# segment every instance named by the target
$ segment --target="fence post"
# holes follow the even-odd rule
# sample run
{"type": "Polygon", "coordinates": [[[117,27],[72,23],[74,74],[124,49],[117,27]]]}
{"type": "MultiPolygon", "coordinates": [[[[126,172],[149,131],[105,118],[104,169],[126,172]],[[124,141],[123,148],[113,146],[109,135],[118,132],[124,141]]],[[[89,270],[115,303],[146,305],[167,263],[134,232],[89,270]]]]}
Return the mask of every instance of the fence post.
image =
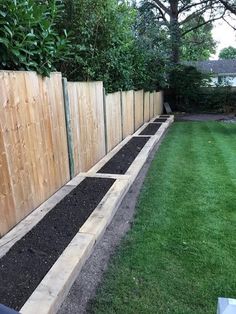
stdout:
{"type": "Polygon", "coordinates": [[[144,99],[145,95],[144,97],[145,93],[143,89],[142,91],[143,95],[142,99],[143,97],[143,107],[142,105],[143,109],[143,117],[142,126],[144,123],[144,111],[145,110],[144,106],[145,108],[144,99]]]}
{"type": "Polygon", "coordinates": [[[104,120],[104,129],[105,145],[105,150],[106,154],[108,153],[107,136],[107,125],[106,110],[106,95],[105,88],[103,88],[103,104],[104,120]]]}
{"type": "Polygon", "coordinates": [[[67,142],[68,147],[69,161],[70,176],[71,180],[74,176],[74,165],[73,146],[72,131],[71,124],[71,120],[70,109],[69,100],[67,78],[62,78],[63,92],[64,101],[65,115],[66,124],[67,142]]]}
{"type": "Polygon", "coordinates": [[[144,123],[145,120],[145,93],[143,90],[143,125],[145,122],[144,123]]]}
{"type": "Polygon", "coordinates": [[[134,123],[134,128],[133,133],[135,133],[136,129],[135,122],[136,118],[135,111],[136,104],[135,99],[135,89],[133,92],[133,118],[134,122],[133,125],[134,123]]]}
{"type": "Polygon", "coordinates": [[[124,132],[123,128],[124,130],[123,115],[124,115],[123,106],[122,91],[121,89],[120,92],[120,98],[121,112],[121,124],[122,138],[123,141],[124,137],[124,132]]]}
{"type": "Polygon", "coordinates": [[[149,120],[148,120],[150,123],[151,117],[150,106],[150,102],[151,96],[150,95],[151,93],[149,91],[149,120]]]}

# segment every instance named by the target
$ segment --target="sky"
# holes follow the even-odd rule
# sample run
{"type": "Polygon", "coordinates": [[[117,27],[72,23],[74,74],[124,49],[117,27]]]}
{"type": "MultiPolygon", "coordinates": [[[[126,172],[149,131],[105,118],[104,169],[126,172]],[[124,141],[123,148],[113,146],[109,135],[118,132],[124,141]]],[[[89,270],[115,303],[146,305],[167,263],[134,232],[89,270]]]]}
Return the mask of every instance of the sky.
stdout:
{"type": "Polygon", "coordinates": [[[218,55],[221,49],[226,47],[231,46],[236,47],[236,31],[231,28],[226,22],[222,21],[220,22],[216,22],[214,25],[213,33],[213,37],[218,43],[217,51],[216,54],[210,59],[218,59],[218,55]]]}

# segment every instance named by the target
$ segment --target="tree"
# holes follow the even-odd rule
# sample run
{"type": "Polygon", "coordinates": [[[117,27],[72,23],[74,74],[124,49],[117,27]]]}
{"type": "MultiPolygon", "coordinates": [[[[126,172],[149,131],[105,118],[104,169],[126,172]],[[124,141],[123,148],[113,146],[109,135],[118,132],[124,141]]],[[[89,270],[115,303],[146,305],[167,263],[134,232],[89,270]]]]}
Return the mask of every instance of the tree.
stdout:
{"type": "MultiPolygon", "coordinates": [[[[211,55],[215,53],[216,43],[212,35],[212,31],[213,27],[212,23],[208,23],[198,28],[193,31],[187,33],[183,38],[181,43],[180,52],[180,60],[189,61],[195,61],[208,60],[211,55]]],[[[192,28],[200,22],[193,20],[192,19],[190,22],[183,26],[183,31],[192,28]]],[[[200,18],[204,24],[204,17],[199,17],[200,18]]]]}
{"type": "Polygon", "coordinates": [[[181,43],[185,36],[189,33],[217,20],[224,18],[226,11],[229,10],[221,1],[217,0],[147,0],[143,2],[147,4],[156,12],[156,19],[163,24],[164,27],[166,27],[169,33],[171,45],[171,57],[170,59],[173,65],[177,64],[180,59],[180,51],[181,43]],[[186,28],[186,26],[189,22],[191,25],[191,21],[196,21],[195,25],[190,26],[190,28],[186,28]],[[204,20],[201,18],[204,14],[204,20]]]}
{"type": "Polygon", "coordinates": [[[231,46],[224,48],[220,51],[219,56],[220,59],[236,59],[236,48],[231,46]]]}
{"type": "Polygon", "coordinates": [[[154,90],[158,88],[162,88],[166,86],[166,67],[168,64],[168,46],[169,44],[168,35],[165,29],[162,28],[160,24],[156,22],[156,18],[154,12],[151,10],[147,10],[142,6],[138,8],[138,13],[134,27],[135,33],[135,40],[134,57],[133,55],[134,63],[134,75],[133,79],[134,81],[134,85],[138,88],[143,88],[149,90],[154,90]]]}

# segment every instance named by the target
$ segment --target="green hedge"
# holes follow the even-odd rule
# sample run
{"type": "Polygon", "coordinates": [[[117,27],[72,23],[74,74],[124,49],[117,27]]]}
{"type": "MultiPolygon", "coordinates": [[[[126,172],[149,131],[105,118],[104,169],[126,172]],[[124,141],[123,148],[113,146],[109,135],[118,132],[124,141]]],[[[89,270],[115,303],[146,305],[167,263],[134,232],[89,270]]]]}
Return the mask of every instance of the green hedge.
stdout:
{"type": "Polygon", "coordinates": [[[0,68],[12,70],[34,70],[41,74],[46,75],[55,70],[54,64],[58,59],[65,60],[69,57],[70,45],[66,33],[60,36],[55,30],[55,23],[60,17],[63,7],[61,1],[55,0],[46,1],[24,0],[5,0],[0,2],[0,68]]]}

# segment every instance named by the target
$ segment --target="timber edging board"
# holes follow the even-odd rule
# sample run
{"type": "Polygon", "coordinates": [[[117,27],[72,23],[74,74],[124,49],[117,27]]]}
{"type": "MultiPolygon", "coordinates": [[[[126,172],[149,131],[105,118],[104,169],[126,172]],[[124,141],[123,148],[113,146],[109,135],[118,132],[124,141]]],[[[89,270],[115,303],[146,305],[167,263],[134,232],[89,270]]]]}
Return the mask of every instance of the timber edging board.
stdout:
{"type": "MultiPolygon", "coordinates": [[[[90,170],[86,173],[81,174],[76,177],[66,184],[66,193],[65,188],[62,194],[65,196],[86,177],[99,177],[116,179],[116,181],[86,221],[55,263],[24,305],[19,312],[22,314],[34,314],[36,309],[41,314],[55,314],[64,300],[87,258],[91,255],[95,243],[100,240],[103,234],[116,212],[122,200],[128,191],[148,157],[151,151],[164,135],[168,127],[173,121],[173,116],[170,116],[165,123],[163,123],[155,135],[150,136],[150,140],[145,145],[133,162],[124,175],[97,173],[97,171],[125,145],[133,136],[137,136],[148,124],[148,123],[141,127],[135,133],[124,140],[118,145],[90,170]]],[[[49,210],[50,206],[46,206],[44,210],[32,212],[32,216],[35,212],[33,219],[29,219],[31,215],[27,217],[28,223],[24,224],[24,221],[16,227],[21,231],[18,240],[25,235],[29,230],[29,225],[36,225],[49,210]]],[[[14,239],[14,228],[10,237],[4,237],[0,240],[0,244],[5,241],[5,251],[0,252],[0,256],[6,253],[17,240],[14,239]]],[[[158,116],[149,121],[152,123],[158,116]]],[[[59,193],[59,200],[63,198],[59,193]]],[[[55,198],[51,203],[55,204],[55,198]]]]}

